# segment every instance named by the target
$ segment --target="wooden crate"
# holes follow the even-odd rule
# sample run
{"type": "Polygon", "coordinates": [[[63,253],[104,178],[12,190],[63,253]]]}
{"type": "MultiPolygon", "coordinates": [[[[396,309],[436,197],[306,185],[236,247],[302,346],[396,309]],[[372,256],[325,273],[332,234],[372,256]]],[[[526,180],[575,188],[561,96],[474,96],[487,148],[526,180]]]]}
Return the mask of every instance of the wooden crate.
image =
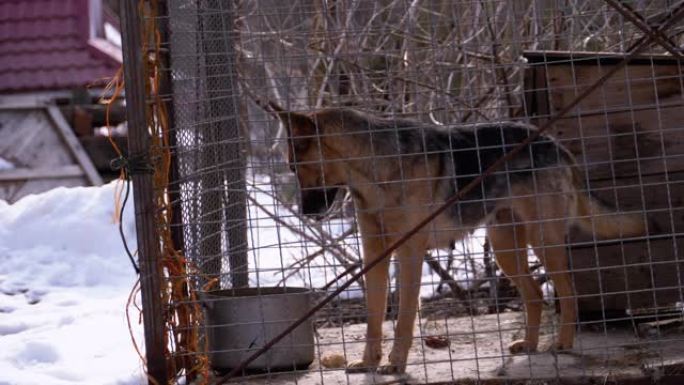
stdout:
{"type": "MultiPolygon", "coordinates": [[[[570,236],[573,273],[580,311],[583,315],[598,314],[623,314],[627,310],[664,308],[684,300],[684,266],[683,241],[677,235],[684,233],[684,76],[684,68],[669,56],[642,56],[634,60],[586,98],[566,116],[548,130],[575,154],[584,174],[589,192],[622,211],[642,212],[658,226],[651,226],[649,239],[636,239],[606,243],[593,239],[592,235],[575,231],[570,236]]],[[[525,52],[529,65],[525,74],[525,95],[526,113],[534,124],[542,125],[621,60],[621,56],[613,54],[552,52],[525,52]]]]}

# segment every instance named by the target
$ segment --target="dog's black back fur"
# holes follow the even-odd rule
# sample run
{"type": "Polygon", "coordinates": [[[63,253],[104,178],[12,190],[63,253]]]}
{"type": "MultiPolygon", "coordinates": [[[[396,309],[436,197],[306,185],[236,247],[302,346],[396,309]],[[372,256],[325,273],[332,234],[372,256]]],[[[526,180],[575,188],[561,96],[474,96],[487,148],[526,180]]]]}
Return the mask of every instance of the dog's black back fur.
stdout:
{"type": "MultiPolygon", "coordinates": [[[[503,122],[469,125],[437,126],[404,119],[383,119],[351,111],[344,115],[344,120],[354,127],[366,127],[374,156],[429,157],[438,157],[441,170],[438,174],[445,177],[441,182],[447,191],[447,196],[452,196],[469,184],[478,176],[500,158],[530,136],[536,128],[529,125],[511,122],[503,122]]],[[[542,168],[563,167],[573,163],[571,156],[548,136],[540,135],[526,148],[521,151],[511,160],[469,192],[453,208],[452,214],[461,224],[470,225],[465,218],[483,218],[493,210],[497,199],[511,195],[510,186],[524,179],[525,183],[533,184],[533,170],[542,168]]]]}

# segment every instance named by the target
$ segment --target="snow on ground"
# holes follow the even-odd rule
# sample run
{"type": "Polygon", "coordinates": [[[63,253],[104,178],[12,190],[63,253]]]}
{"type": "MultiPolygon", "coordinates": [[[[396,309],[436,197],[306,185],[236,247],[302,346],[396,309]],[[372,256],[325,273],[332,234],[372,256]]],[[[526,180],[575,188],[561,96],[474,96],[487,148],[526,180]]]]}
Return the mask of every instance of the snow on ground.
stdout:
{"type": "MultiPolygon", "coordinates": [[[[136,278],[122,247],[117,228],[112,219],[113,211],[114,183],[102,187],[76,188],[59,188],[43,194],[26,197],[12,205],[0,200],[0,384],[46,384],[143,384],[140,362],[132,344],[125,317],[126,300],[136,278]]],[[[130,243],[136,248],[132,205],[127,208],[124,230],[130,243]]],[[[142,329],[134,319],[134,333],[140,341],[142,329]]]]}

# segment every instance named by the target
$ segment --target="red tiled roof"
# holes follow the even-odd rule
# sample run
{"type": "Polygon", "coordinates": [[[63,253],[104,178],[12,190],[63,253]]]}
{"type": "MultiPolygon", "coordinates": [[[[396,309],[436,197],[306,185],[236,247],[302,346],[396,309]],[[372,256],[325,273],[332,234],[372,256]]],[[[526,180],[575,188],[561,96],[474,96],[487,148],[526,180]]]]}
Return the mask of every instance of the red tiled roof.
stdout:
{"type": "Polygon", "coordinates": [[[0,0],[0,92],[21,92],[43,90],[60,90],[105,83],[119,68],[120,60],[99,49],[97,45],[89,43],[89,0],[0,0]]]}

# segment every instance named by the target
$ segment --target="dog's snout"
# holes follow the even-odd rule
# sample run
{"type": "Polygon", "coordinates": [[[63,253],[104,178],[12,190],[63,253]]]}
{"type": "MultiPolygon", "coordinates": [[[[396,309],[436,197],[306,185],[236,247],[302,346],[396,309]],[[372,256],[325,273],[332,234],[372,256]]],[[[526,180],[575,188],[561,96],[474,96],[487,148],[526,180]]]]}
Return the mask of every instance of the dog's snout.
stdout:
{"type": "Polygon", "coordinates": [[[316,219],[321,219],[327,212],[331,206],[334,200],[338,190],[337,186],[330,188],[318,188],[302,189],[301,195],[300,210],[302,214],[312,217],[316,219]]]}

